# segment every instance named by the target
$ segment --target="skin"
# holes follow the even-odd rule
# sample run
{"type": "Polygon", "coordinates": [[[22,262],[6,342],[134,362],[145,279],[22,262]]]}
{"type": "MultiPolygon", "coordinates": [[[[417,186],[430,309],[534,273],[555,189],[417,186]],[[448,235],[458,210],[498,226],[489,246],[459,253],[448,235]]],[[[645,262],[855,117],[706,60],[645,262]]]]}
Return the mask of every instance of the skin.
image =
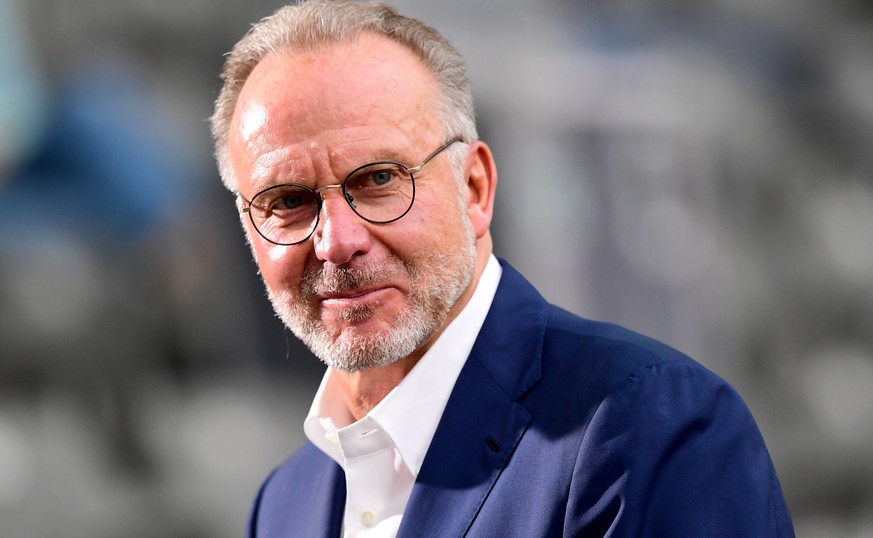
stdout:
{"type": "MultiPolygon", "coordinates": [[[[242,89],[231,124],[228,149],[240,193],[248,199],[267,186],[294,181],[316,187],[340,183],[350,171],[363,163],[388,159],[414,166],[454,133],[444,133],[436,113],[439,91],[435,78],[414,54],[389,38],[365,33],[350,44],[330,45],[302,53],[283,51],[268,54],[256,67],[242,89]]],[[[360,419],[405,377],[445,328],[467,304],[492,251],[490,227],[497,177],[491,151],[481,140],[470,143],[465,164],[465,210],[460,211],[448,156],[440,154],[416,178],[416,200],[407,216],[391,224],[371,224],[358,217],[334,189],[327,190],[319,224],[311,239],[294,246],[278,246],[266,241],[243,219],[262,278],[270,290],[298,293],[305,269],[332,264],[337,267],[355,267],[367,262],[384,263],[391,255],[425,264],[427,252],[459,252],[468,233],[462,218],[468,219],[475,236],[475,264],[471,282],[450,310],[446,321],[425,344],[408,356],[385,366],[352,372],[334,371],[346,402],[355,419],[360,419]]],[[[389,329],[408,299],[409,283],[403,275],[392,275],[375,286],[315,299],[314,310],[332,333],[368,334],[389,329]],[[339,314],[344,308],[372,305],[375,311],[364,319],[346,320],[339,314]]]]}

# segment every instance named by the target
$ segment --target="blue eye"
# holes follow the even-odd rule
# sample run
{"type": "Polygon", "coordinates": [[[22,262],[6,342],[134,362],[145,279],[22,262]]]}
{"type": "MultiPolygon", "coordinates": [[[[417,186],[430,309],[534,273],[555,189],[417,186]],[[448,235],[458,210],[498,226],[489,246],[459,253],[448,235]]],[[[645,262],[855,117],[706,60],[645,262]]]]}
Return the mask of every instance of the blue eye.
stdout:
{"type": "Polygon", "coordinates": [[[283,197],[279,200],[277,205],[282,209],[295,209],[300,207],[303,203],[301,196],[297,195],[288,195],[283,197]]]}
{"type": "Polygon", "coordinates": [[[393,177],[393,174],[391,170],[381,170],[375,172],[371,174],[371,178],[374,184],[379,185],[384,185],[391,181],[393,177]]]}
{"type": "Polygon", "coordinates": [[[253,201],[253,205],[260,206],[262,210],[267,212],[267,217],[271,215],[284,219],[293,218],[305,218],[309,216],[301,214],[318,208],[314,193],[305,186],[290,184],[271,188],[261,192],[253,201]]]}

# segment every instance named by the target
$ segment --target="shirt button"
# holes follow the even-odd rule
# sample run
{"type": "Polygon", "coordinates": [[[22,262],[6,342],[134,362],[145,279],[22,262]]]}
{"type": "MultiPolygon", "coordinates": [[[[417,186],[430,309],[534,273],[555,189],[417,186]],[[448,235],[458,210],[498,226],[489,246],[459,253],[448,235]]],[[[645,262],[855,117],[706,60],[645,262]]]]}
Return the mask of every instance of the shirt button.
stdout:
{"type": "Polygon", "coordinates": [[[361,514],[361,521],[365,527],[372,527],[376,524],[377,520],[376,515],[373,511],[367,510],[361,514]]]}
{"type": "Polygon", "coordinates": [[[337,435],[333,432],[325,432],[324,436],[327,441],[333,444],[337,444],[338,443],[338,439],[337,435]]]}

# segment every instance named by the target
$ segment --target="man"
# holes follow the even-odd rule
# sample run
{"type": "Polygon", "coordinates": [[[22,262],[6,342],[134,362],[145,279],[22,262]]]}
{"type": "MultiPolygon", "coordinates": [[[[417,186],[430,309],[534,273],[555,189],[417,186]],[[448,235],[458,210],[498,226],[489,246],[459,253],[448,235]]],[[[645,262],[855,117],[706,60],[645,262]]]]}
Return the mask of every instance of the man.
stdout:
{"type": "Polygon", "coordinates": [[[469,84],[462,56],[434,30],[383,5],[314,1],[283,9],[254,26],[228,56],[212,125],[222,180],[237,197],[246,233],[276,313],[329,366],[303,428],[311,441],[267,478],[254,503],[248,533],[252,537],[305,536],[793,536],[792,527],[769,455],[752,417],[735,392],[716,376],[669,347],[614,326],[584,320],[550,305],[508,264],[492,256],[491,222],[497,177],[491,151],[477,136],[469,84]]]}

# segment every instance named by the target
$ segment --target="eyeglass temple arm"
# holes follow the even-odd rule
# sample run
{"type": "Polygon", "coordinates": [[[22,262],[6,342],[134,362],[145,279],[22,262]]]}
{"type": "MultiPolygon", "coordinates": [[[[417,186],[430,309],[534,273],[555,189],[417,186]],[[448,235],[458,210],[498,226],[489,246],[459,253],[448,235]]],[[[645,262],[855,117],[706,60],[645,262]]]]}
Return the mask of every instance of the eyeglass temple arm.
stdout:
{"type": "Polygon", "coordinates": [[[407,169],[411,173],[417,173],[430,161],[440,153],[456,142],[462,141],[464,139],[460,136],[456,136],[447,142],[429,155],[422,163],[415,167],[407,169]]]}
{"type": "Polygon", "coordinates": [[[253,203],[244,197],[239,191],[235,192],[236,196],[240,198],[246,205],[244,205],[239,209],[240,213],[250,213],[250,209],[252,204],[253,203]]]}

